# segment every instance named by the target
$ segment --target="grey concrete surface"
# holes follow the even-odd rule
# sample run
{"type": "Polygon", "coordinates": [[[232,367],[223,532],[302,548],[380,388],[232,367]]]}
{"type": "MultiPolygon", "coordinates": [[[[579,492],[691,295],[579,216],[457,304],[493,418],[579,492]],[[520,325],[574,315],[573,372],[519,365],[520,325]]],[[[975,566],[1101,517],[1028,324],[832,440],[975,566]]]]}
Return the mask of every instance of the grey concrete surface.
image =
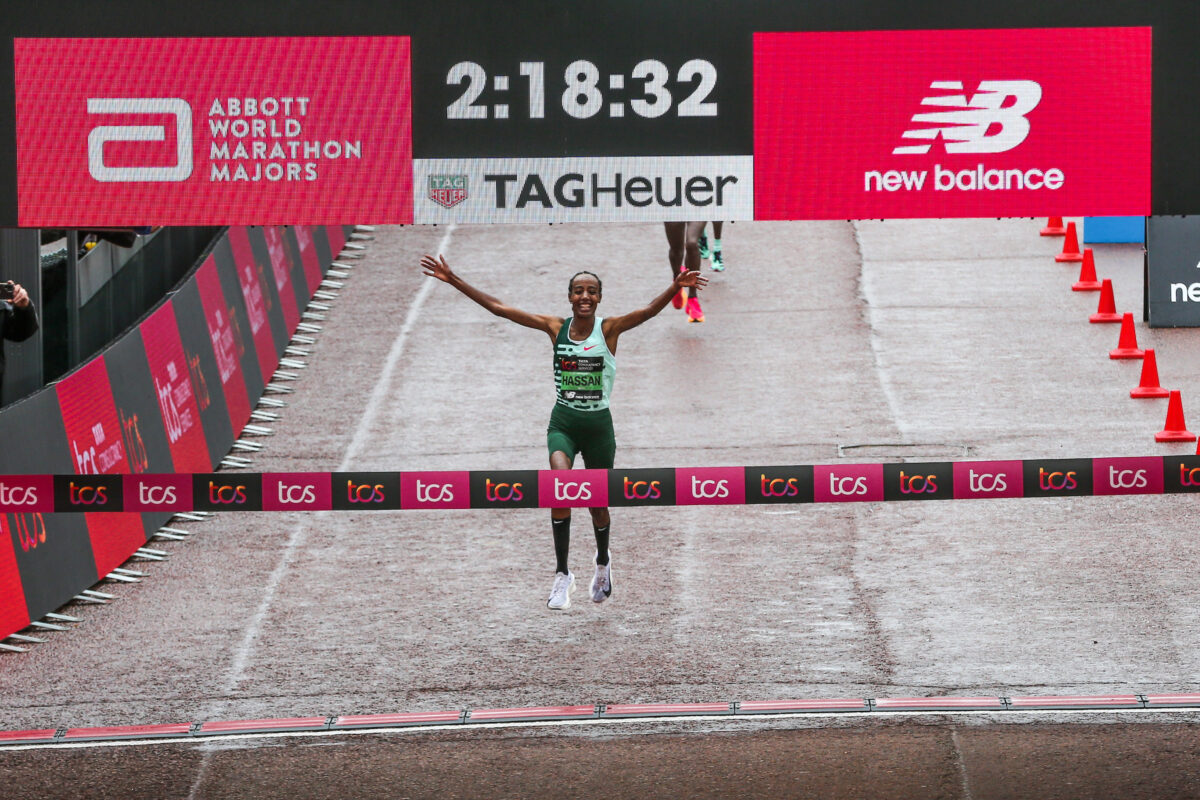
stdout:
{"type": "MultiPolygon", "coordinates": [[[[930,695],[1200,692],[1197,570],[1200,560],[1190,496],[756,507],[618,509],[613,511],[614,598],[598,607],[586,599],[593,547],[587,513],[575,513],[571,564],[581,584],[565,614],[545,610],[554,560],[545,510],[221,515],[202,524],[138,585],[113,588],[119,599],[107,607],[75,609],[84,621],[23,655],[0,655],[0,705],[5,729],[564,704],[930,695]]],[[[1156,445],[1167,401],[1129,399],[1141,363],[1111,361],[1119,326],[1088,324],[1098,295],[1070,292],[1079,266],[1054,263],[1062,241],[1037,236],[1044,220],[732,223],[724,236],[728,268],[702,293],[707,322],[692,326],[673,308],[621,338],[614,401],[619,466],[639,467],[1158,455],[1195,452],[1195,445],[1156,445]]],[[[566,281],[578,268],[599,271],[605,286],[602,315],[646,304],[668,281],[665,237],[656,225],[381,228],[345,285],[254,471],[544,468],[544,427],[554,398],[546,336],[489,316],[460,294],[419,274],[418,257],[442,247],[455,269],[485,291],[535,312],[566,314],[566,281]]],[[[1193,330],[1150,330],[1138,322],[1139,344],[1156,347],[1163,386],[1180,389],[1194,429],[1200,425],[1200,359],[1193,330]]],[[[1114,280],[1118,310],[1141,314],[1141,251],[1134,246],[1096,246],[1097,272],[1114,280]]],[[[184,771],[191,796],[225,796],[224,758],[204,750],[203,767],[184,771]]],[[[941,787],[927,796],[1012,796],[964,793],[944,761],[911,767],[941,787]]],[[[1183,723],[1163,731],[1195,737],[1183,723]]]]}

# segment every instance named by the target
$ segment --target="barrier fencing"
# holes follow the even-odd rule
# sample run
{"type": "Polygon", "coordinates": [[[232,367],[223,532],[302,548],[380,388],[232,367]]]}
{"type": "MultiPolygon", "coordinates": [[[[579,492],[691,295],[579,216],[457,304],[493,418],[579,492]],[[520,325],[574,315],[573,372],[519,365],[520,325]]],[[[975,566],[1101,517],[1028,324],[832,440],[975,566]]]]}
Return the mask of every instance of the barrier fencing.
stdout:
{"type": "Polygon", "coordinates": [[[67,377],[0,413],[0,531],[0,638],[19,630],[63,605],[116,569],[145,544],[172,515],[172,509],[146,504],[138,514],[61,514],[43,504],[41,473],[60,474],[66,497],[80,500],[79,510],[101,510],[107,490],[89,491],[82,486],[122,480],[120,474],[204,472],[228,463],[229,450],[251,422],[254,407],[287,354],[290,338],[305,324],[301,318],[349,234],[349,227],[299,226],[230,227],[190,275],[135,327],[67,377]]]}

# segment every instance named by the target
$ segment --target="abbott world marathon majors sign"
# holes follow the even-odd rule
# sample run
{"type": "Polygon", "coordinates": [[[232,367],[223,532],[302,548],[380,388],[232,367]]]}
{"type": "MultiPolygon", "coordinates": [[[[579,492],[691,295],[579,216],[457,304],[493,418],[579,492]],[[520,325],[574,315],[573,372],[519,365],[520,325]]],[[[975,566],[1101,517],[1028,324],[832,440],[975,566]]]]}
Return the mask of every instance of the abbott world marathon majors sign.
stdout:
{"type": "Polygon", "coordinates": [[[1200,327],[1200,216],[1176,217],[1156,216],[1149,219],[1147,225],[1147,277],[1146,288],[1149,322],[1152,327],[1200,327]]]}
{"type": "Polygon", "coordinates": [[[338,221],[412,221],[410,62],[408,37],[279,37],[275,38],[23,39],[14,40],[17,124],[18,219],[21,226],[221,225],[253,220],[257,224],[323,224],[338,221]],[[359,65],[352,81],[345,72],[349,65],[359,65]]]}
{"type": "Polygon", "coordinates": [[[538,46],[427,36],[91,39],[14,39],[18,215],[21,226],[515,222],[1006,217],[1053,213],[1145,216],[1151,213],[1151,29],[1147,27],[744,33],[715,40],[684,37],[605,37],[597,48],[598,31],[546,37],[538,46]]]}

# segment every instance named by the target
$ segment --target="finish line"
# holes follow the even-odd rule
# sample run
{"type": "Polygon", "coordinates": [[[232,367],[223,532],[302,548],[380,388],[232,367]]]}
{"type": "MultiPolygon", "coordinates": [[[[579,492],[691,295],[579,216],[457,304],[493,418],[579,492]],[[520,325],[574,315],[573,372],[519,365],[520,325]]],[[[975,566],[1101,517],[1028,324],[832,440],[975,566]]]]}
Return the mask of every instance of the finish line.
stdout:
{"type": "Polygon", "coordinates": [[[1200,456],[1153,456],[1145,457],[769,466],[579,470],[231,473],[82,475],[0,475],[0,513],[116,512],[402,510],[784,504],[1172,494],[1200,492],[1200,456]]]}

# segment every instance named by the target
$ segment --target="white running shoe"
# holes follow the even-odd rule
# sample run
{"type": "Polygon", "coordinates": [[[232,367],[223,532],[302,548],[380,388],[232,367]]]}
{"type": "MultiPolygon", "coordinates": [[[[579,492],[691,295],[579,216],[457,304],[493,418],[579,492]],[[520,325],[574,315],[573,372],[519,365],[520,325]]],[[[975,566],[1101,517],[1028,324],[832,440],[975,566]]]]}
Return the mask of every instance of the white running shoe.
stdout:
{"type": "Polygon", "coordinates": [[[575,578],[572,572],[565,573],[557,572],[547,604],[547,607],[554,610],[564,610],[570,607],[570,593],[574,590],[575,578]]]}
{"type": "Polygon", "coordinates": [[[602,566],[596,563],[594,575],[590,587],[591,598],[594,603],[602,603],[611,595],[612,585],[611,554],[609,564],[602,566]]]}

